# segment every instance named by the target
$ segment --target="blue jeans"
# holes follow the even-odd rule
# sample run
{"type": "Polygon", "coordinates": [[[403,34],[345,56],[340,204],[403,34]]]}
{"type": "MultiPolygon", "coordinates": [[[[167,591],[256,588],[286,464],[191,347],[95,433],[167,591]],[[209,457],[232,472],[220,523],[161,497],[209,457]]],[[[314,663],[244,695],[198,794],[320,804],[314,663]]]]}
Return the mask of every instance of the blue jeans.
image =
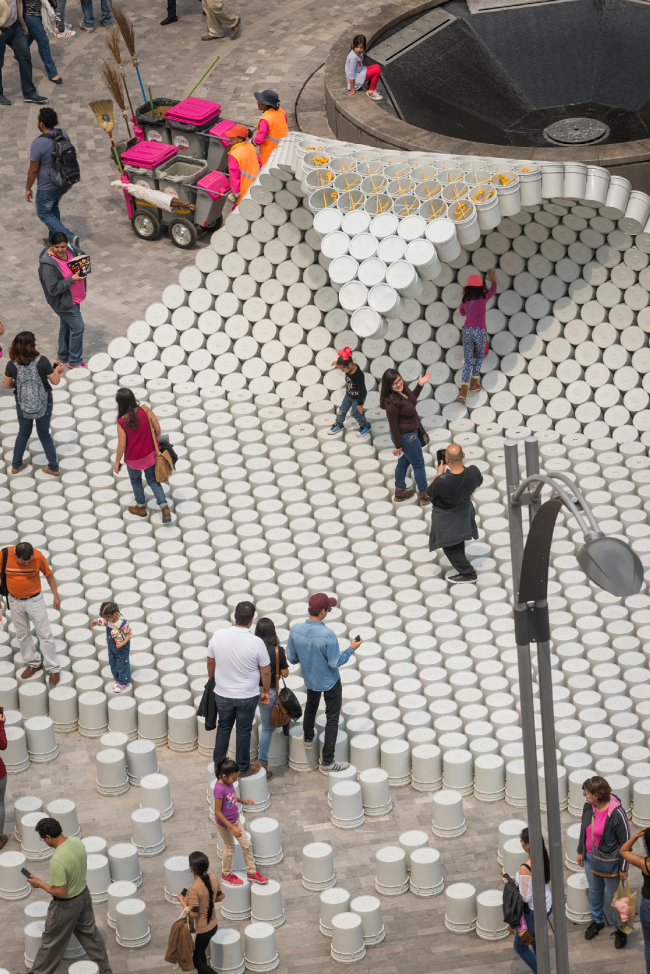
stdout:
{"type": "Polygon", "coordinates": [[[67,191],[67,187],[38,190],[35,195],[35,209],[37,217],[45,224],[48,230],[48,244],[51,240],[52,234],[59,231],[67,235],[69,242],[72,242],[74,234],[61,222],[59,204],[67,191]]]}
{"type": "Polygon", "coordinates": [[[646,969],[646,974],[650,974],[650,900],[642,896],[639,912],[639,917],[644,939],[644,945],[646,969]]]}
{"type": "Polygon", "coordinates": [[[370,426],[363,413],[359,413],[357,406],[357,399],[350,398],[346,393],[337,412],[334,426],[343,426],[346,416],[349,410],[352,417],[358,424],[361,430],[364,430],[370,426]]]}
{"type": "Polygon", "coordinates": [[[464,362],[461,381],[462,384],[468,384],[472,375],[478,378],[485,354],[486,338],[486,333],[485,329],[474,327],[463,326],[462,331],[462,339],[464,355],[464,362]]]}
{"type": "Polygon", "coordinates": [[[25,450],[35,422],[37,434],[51,470],[58,471],[59,467],[54,444],[50,431],[50,424],[53,408],[53,400],[49,399],[47,411],[44,416],[36,420],[25,418],[16,399],[16,406],[19,430],[15,443],[12,464],[13,468],[17,469],[22,463],[25,450]]]}
{"type": "MultiPolygon", "coordinates": [[[[607,878],[593,874],[591,868],[592,856],[587,853],[584,859],[584,868],[589,887],[589,903],[592,920],[597,923],[604,923],[603,911],[604,907],[605,891],[611,903],[616,892],[619,881],[618,876],[607,878]]],[[[617,917],[614,911],[614,930],[618,929],[617,917]]]]}
{"type": "Polygon", "coordinates": [[[83,359],[83,337],[85,325],[81,313],[79,304],[73,304],[73,308],[69,311],[59,313],[60,323],[58,342],[58,356],[61,361],[69,362],[70,366],[77,366],[81,364],[83,359]]]}
{"type": "Polygon", "coordinates": [[[426,490],[427,484],[424,455],[418,436],[418,431],[401,434],[402,454],[398,459],[395,471],[395,480],[396,488],[403,490],[406,486],[406,473],[410,465],[413,467],[413,473],[418,491],[422,492],[426,490]]]}
{"type": "MultiPolygon", "coordinates": [[[[93,29],[95,22],[94,17],[93,4],[92,0],[82,0],[82,8],[84,20],[84,25],[93,29]]],[[[104,26],[110,26],[113,20],[109,0],[101,0],[101,21],[104,26]]]]}
{"type": "Polygon", "coordinates": [[[25,22],[29,32],[27,38],[29,47],[35,39],[40,57],[50,80],[58,74],[57,70],[52,57],[48,37],[40,17],[32,16],[25,16],[25,22]]]}
{"type": "Polygon", "coordinates": [[[2,81],[2,68],[4,63],[5,49],[7,45],[12,48],[18,62],[22,93],[24,98],[31,98],[38,94],[32,78],[32,62],[26,35],[25,36],[20,25],[17,20],[12,26],[0,33],[0,94],[3,94],[2,81]]]}
{"type": "Polygon", "coordinates": [[[108,655],[111,672],[115,681],[124,686],[128,685],[130,680],[129,644],[119,649],[109,647],[108,655]]]}
{"type": "Polygon", "coordinates": [[[259,699],[259,693],[250,698],[240,699],[226,698],[216,694],[216,700],[218,716],[218,723],[213,758],[215,766],[215,773],[218,762],[227,754],[232,728],[236,725],[236,759],[241,774],[245,774],[250,768],[250,741],[255,712],[259,699]]]}
{"type": "Polygon", "coordinates": [[[270,723],[270,718],[271,710],[276,698],[275,689],[270,689],[270,700],[269,704],[264,704],[258,703],[258,707],[261,719],[261,731],[259,741],[258,759],[263,762],[268,761],[268,755],[274,728],[270,723]]]}
{"type": "Polygon", "coordinates": [[[147,483],[152,490],[156,501],[160,507],[166,506],[168,504],[162,485],[155,480],[155,463],[143,471],[131,468],[127,465],[127,469],[135,497],[136,505],[142,507],[146,507],[146,501],[144,489],[142,482],[142,474],[144,473],[147,483]]]}
{"type": "Polygon", "coordinates": [[[167,0],[167,17],[173,17],[177,16],[176,5],[176,0],[167,0]]]}
{"type": "MultiPolygon", "coordinates": [[[[513,946],[515,952],[533,972],[537,973],[536,945],[528,946],[521,943],[518,934],[515,933],[513,946]]],[[[534,911],[525,912],[525,918],[528,929],[533,937],[535,936],[535,930],[534,911]]],[[[551,914],[552,909],[547,912],[547,917],[551,914]]]]}

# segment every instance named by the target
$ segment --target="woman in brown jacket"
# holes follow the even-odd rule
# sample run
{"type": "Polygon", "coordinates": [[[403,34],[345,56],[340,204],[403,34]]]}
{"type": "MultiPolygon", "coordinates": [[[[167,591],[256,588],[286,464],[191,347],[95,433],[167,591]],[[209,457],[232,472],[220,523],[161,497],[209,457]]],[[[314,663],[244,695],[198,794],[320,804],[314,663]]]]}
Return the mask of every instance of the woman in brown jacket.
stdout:
{"type": "Polygon", "coordinates": [[[189,867],[195,878],[185,897],[179,893],[177,897],[184,908],[187,915],[195,923],[196,937],[192,959],[198,974],[214,974],[213,969],[206,959],[206,950],[211,939],[217,930],[215,903],[221,901],[224,897],[217,875],[208,873],[209,865],[208,857],[201,852],[192,852],[189,857],[189,867]]]}
{"type": "Polygon", "coordinates": [[[421,506],[429,503],[430,499],[426,491],[427,481],[425,470],[425,461],[418,434],[420,422],[417,412],[417,400],[422,388],[431,378],[431,374],[420,375],[415,391],[410,389],[395,369],[387,369],[382,376],[380,391],[380,407],[385,409],[394,446],[393,454],[398,457],[395,473],[395,501],[407,500],[414,496],[414,490],[406,490],[406,471],[412,466],[421,506]]]}

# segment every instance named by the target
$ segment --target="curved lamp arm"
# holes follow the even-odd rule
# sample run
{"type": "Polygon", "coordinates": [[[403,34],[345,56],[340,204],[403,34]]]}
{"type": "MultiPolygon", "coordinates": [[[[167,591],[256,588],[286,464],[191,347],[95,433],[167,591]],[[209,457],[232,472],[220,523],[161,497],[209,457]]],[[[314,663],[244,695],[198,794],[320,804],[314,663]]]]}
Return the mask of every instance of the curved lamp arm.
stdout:
{"type": "Polygon", "coordinates": [[[578,487],[564,473],[557,473],[552,477],[546,474],[538,473],[528,477],[518,485],[511,497],[512,504],[518,504],[527,487],[536,484],[531,493],[536,500],[544,484],[550,486],[572,513],[578,522],[586,540],[591,535],[601,535],[602,533],[590,507],[578,487]],[[577,505],[575,501],[561,485],[556,481],[561,480],[573,491],[582,511],[577,505]],[[591,526],[591,532],[582,515],[585,514],[591,526]]]}

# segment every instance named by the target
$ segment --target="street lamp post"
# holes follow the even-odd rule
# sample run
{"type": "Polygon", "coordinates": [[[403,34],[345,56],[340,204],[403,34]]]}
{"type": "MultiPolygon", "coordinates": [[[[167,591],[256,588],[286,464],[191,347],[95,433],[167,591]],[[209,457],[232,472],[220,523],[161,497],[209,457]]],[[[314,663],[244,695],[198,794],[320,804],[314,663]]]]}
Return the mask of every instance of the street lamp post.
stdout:
{"type": "MultiPolygon", "coordinates": [[[[557,974],[569,974],[567,926],[566,922],[561,827],[555,738],[549,614],[547,596],[548,572],[554,525],[559,512],[564,504],[576,519],[586,541],[576,557],[586,575],[599,586],[619,596],[638,594],[643,583],[643,568],[638,558],[624,541],[603,536],[589,506],[579,490],[565,474],[540,474],[537,438],[530,437],[525,440],[526,479],[520,483],[518,441],[508,440],[504,446],[512,559],[515,635],[517,644],[522,728],[534,907],[538,917],[545,915],[544,869],[530,644],[536,642],[547,814],[547,824],[553,900],[556,967],[557,974]],[[529,511],[529,530],[524,543],[522,510],[525,505],[529,511]],[[554,489],[551,499],[542,504],[541,491],[546,484],[554,489]]],[[[550,956],[547,924],[539,920],[535,930],[537,961],[540,974],[550,974],[550,956]]]]}

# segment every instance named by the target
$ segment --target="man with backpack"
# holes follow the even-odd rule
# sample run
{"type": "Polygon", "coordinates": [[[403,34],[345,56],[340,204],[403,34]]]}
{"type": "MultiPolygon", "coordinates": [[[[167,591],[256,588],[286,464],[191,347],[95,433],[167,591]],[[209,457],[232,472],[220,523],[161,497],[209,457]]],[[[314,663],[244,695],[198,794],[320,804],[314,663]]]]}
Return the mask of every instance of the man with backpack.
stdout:
{"type": "Polygon", "coordinates": [[[53,595],[53,606],[56,611],[61,607],[54,575],[51,568],[40,551],[34,549],[30,542],[22,542],[14,547],[4,548],[0,552],[0,592],[6,595],[12,620],[23,658],[28,666],[21,673],[21,680],[29,679],[44,666],[49,676],[49,685],[54,686],[60,682],[60,665],[43,595],[41,589],[40,574],[45,576],[53,595]],[[40,652],[34,647],[30,629],[32,623],[40,645],[40,652]]]}
{"type": "Polygon", "coordinates": [[[74,245],[68,243],[66,234],[60,230],[53,234],[50,246],[44,249],[39,256],[39,277],[47,303],[58,314],[60,321],[58,344],[58,359],[61,364],[69,364],[70,369],[84,367],[83,356],[83,336],[85,327],[80,308],[81,302],[86,298],[86,285],[85,278],[77,272],[73,272],[67,262],[81,253],[74,245]]]}
{"type": "Polygon", "coordinates": [[[42,241],[49,246],[53,234],[58,231],[65,233],[67,240],[79,247],[79,238],[61,222],[59,206],[61,200],[71,186],[80,180],[80,172],[76,157],[76,152],[66,132],[58,127],[58,117],[54,109],[48,107],[40,110],[37,124],[41,134],[33,140],[30,150],[30,164],[27,176],[25,194],[27,202],[34,202],[37,216],[47,226],[49,236],[42,241]],[[34,200],[32,188],[37,179],[37,192],[34,200]]]}

